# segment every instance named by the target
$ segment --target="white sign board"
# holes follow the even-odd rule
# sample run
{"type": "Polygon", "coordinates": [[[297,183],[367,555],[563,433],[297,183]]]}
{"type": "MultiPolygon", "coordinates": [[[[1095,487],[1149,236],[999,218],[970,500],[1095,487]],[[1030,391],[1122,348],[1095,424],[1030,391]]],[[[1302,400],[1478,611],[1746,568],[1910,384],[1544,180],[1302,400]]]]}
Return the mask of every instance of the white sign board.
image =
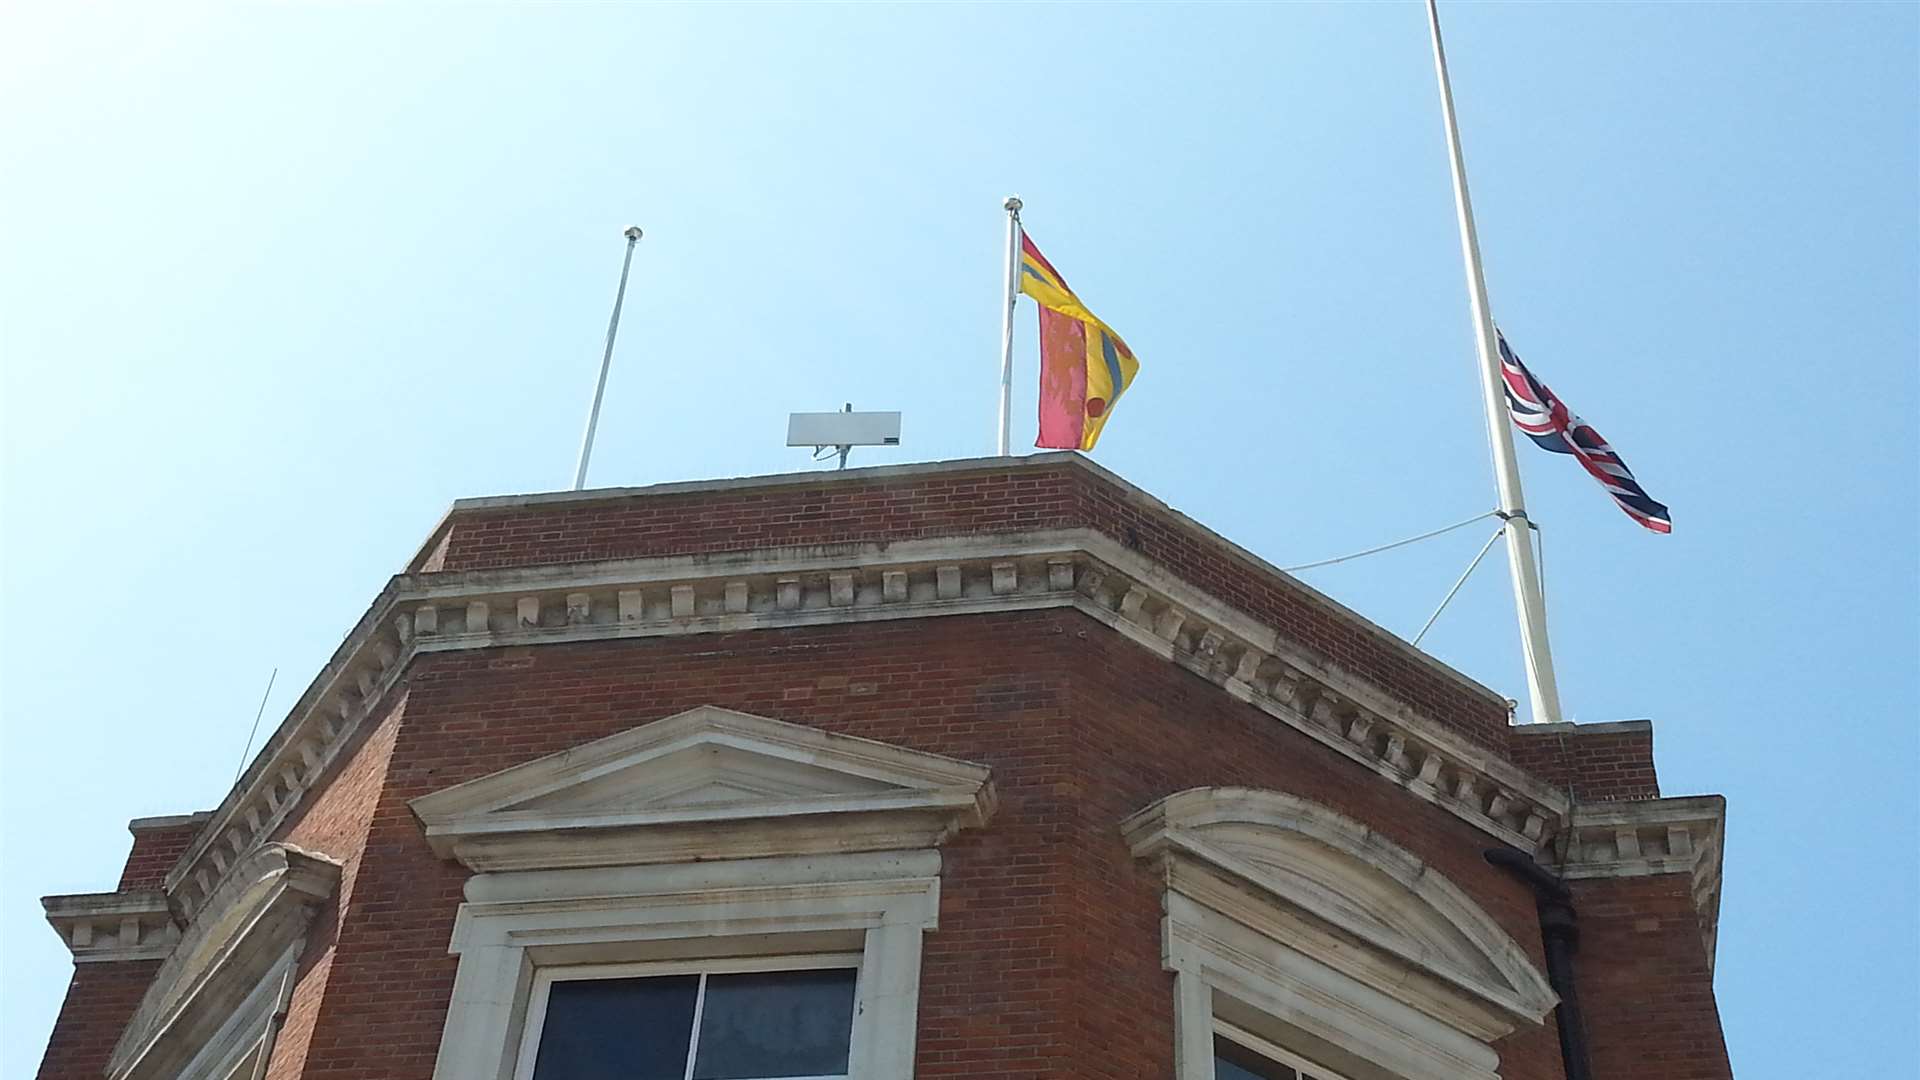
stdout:
{"type": "Polygon", "coordinates": [[[900,444],[901,413],[897,411],[884,412],[845,412],[791,413],[786,445],[815,447],[838,446],[894,446],[900,444]]]}

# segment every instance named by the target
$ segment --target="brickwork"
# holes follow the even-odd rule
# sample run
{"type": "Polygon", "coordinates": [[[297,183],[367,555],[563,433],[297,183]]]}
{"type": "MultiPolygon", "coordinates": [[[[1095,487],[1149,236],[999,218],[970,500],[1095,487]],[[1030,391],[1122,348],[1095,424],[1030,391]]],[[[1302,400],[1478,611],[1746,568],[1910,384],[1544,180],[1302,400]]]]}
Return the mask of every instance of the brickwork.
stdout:
{"type": "Polygon", "coordinates": [[[1279,631],[1282,638],[1367,681],[1498,755],[1508,754],[1505,701],[1388,641],[1380,629],[1240,554],[1224,540],[1072,456],[1035,464],[835,479],[693,492],[644,494],[514,508],[456,510],[416,567],[423,572],[458,571],[818,544],[883,543],[932,537],[1071,528],[1093,528],[1166,567],[1171,573],[1279,631]]]}
{"type": "Polygon", "coordinates": [[[1031,530],[1084,524],[1084,509],[1076,504],[1078,470],[1064,464],[1043,468],[1006,468],[985,472],[909,474],[867,480],[822,478],[818,483],[653,494],[495,510],[455,510],[439,560],[421,566],[424,571],[483,569],[828,543],[889,542],[930,537],[1031,530]]]}
{"type": "Polygon", "coordinates": [[[1713,988],[1712,976],[1687,876],[1672,875],[1573,882],[1581,936],[1576,956],[1577,987],[1590,1036],[1594,1072],[1597,1077],[1656,1077],[1660,1080],[1730,1080],[1732,1074],[1713,988]]]}
{"type": "MultiPolygon", "coordinates": [[[[1358,819],[1459,886],[1544,968],[1534,897],[1527,886],[1483,861],[1490,836],[1077,611],[1057,609],[422,653],[275,837],[341,861],[341,884],[313,925],[267,1075],[273,1080],[430,1080],[458,962],[446,951],[468,871],[433,855],[408,800],[705,704],[987,764],[1000,801],[988,827],[960,832],[943,846],[940,925],[924,939],[916,1076],[928,1080],[1161,1080],[1173,1074],[1173,977],[1161,969],[1161,883],[1127,850],[1118,823],[1161,797],[1198,786],[1244,786],[1292,793],[1358,819]]],[[[623,557],[1078,527],[1097,529],[1322,658],[1367,680],[1584,802],[1656,798],[1650,726],[1510,730],[1497,697],[1408,653],[1375,629],[1076,458],[1037,463],[457,511],[412,570],[425,575],[623,557]]],[[[1729,1072],[1687,874],[1576,883],[1583,938],[1578,963],[1597,1076],[1719,1080],[1729,1072]]],[[[84,964],[76,973],[39,1080],[96,1080],[155,963],[84,964]]],[[[1552,1019],[1519,1029],[1497,1044],[1503,1080],[1564,1080],[1552,1019]]],[[[200,826],[191,823],[138,829],[121,888],[157,887],[200,826]]]]}
{"type": "MultiPolygon", "coordinates": [[[[994,767],[1001,804],[993,828],[964,834],[946,847],[941,931],[928,937],[921,1012],[928,1046],[974,1046],[976,1068],[984,1041],[1006,1077],[1066,1076],[1065,1018],[1049,1018],[1068,976],[1046,962],[1059,949],[1060,917],[1046,910],[1068,871],[1055,846],[1068,840],[1067,742],[1062,733],[1066,674],[1034,661],[1031,625],[1050,626],[1044,616],[998,616],[512,650],[416,661],[407,710],[340,945],[305,1077],[429,1077],[455,968],[445,949],[467,872],[432,855],[406,800],[692,707],[709,703],[979,761],[994,767]],[[1020,1067],[1021,1053],[1042,1056],[1046,1058],[1020,1067]]],[[[930,1062],[926,1076],[955,1075],[930,1062]]]]}
{"type": "Polygon", "coordinates": [[[195,820],[155,827],[142,827],[133,830],[133,843],[117,887],[121,891],[162,888],[167,874],[201,829],[202,821],[195,820]]]}
{"type": "MultiPolygon", "coordinates": [[[[944,848],[941,928],[925,939],[919,1077],[1162,1077],[1171,1073],[1172,987],[1159,962],[1159,888],[1119,839],[1118,821],[1160,796],[1201,784],[1244,784],[1292,791],[1371,821],[1468,888],[1539,959],[1531,895],[1478,858],[1487,841],[1444,811],[1410,802],[1390,784],[1169,664],[1142,664],[1136,647],[1076,612],[1047,612],[510,650],[417,660],[405,714],[326,980],[326,999],[312,1030],[303,1078],[429,1077],[456,962],[444,952],[466,871],[432,856],[406,800],[692,707],[709,703],[990,764],[1001,802],[991,828],[960,834],[944,848]]],[[[1545,1025],[1507,1040],[1510,1080],[1559,1080],[1557,1042],[1545,1025]]]]}
{"type": "Polygon", "coordinates": [[[128,1020],[132,1017],[160,961],[77,964],[39,1071],[37,1080],[98,1080],[128,1020]]]}
{"type": "Polygon", "coordinates": [[[1512,760],[1543,780],[1568,792],[1576,801],[1589,803],[1658,798],[1660,794],[1655,768],[1651,725],[1643,722],[1599,725],[1600,730],[1583,730],[1572,724],[1514,727],[1509,733],[1512,760]]]}
{"type": "MultiPolygon", "coordinates": [[[[1092,931],[1075,937],[1084,954],[1078,993],[1093,995],[1077,1019],[1088,1034],[1079,1050],[1095,1069],[1073,1075],[1108,1078],[1172,1076],[1171,977],[1160,970],[1159,888],[1131,857],[1115,826],[1118,821],[1167,794],[1199,786],[1245,786],[1293,793],[1363,821],[1429,863],[1465,890],[1543,965],[1532,895],[1525,887],[1494,871],[1480,856],[1491,841],[1448,813],[1412,800],[1367,769],[1313,745],[1307,737],[1214,690],[1209,684],[1171,665],[1142,665],[1137,651],[1115,635],[1074,627],[1086,666],[1077,668],[1075,718],[1079,841],[1069,848],[1077,861],[1075,914],[1092,931]]],[[[1557,1037],[1545,1026],[1515,1034],[1498,1047],[1507,1080],[1560,1080],[1557,1037]]]]}
{"type": "Polygon", "coordinates": [[[341,878],[333,901],[316,916],[296,979],[296,985],[266,1073],[267,1080],[292,1080],[303,1075],[314,1031],[328,1002],[330,981],[341,928],[347,913],[353,910],[372,816],[379,802],[400,723],[407,709],[404,695],[336,767],[332,777],[323,779],[321,792],[282,828],[277,839],[334,857],[342,862],[341,878]]]}

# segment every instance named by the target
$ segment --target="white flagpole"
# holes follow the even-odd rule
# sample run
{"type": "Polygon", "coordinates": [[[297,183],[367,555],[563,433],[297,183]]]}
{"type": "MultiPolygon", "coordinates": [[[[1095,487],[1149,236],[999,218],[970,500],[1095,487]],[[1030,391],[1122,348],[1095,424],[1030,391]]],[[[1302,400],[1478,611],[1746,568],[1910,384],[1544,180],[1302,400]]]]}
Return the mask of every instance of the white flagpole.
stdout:
{"type": "Polygon", "coordinates": [[[633,226],[625,230],[627,245],[599,373],[584,432],[572,490],[578,491],[584,489],[599,414],[610,367],[611,358],[634,249],[643,234],[639,227],[633,226]]]}
{"type": "Polygon", "coordinates": [[[1018,274],[1021,227],[1019,213],[1024,203],[1016,196],[1009,196],[1002,205],[1008,214],[1005,277],[1005,302],[1003,312],[1001,372],[998,405],[998,428],[997,451],[1000,456],[1010,456],[1010,427],[1014,309],[1018,293],[1018,274]]]}
{"type": "Polygon", "coordinates": [[[1513,437],[1508,420],[1495,339],[1495,327],[1491,317],[1435,0],[1427,0],[1435,63],[1446,130],[1454,190],[1479,361],[1484,404],[1505,532],[1512,580],[1529,683],[1531,715],[1533,722],[1559,722],[1561,717],[1558,691],[1548,641],[1543,595],[1531,545],[1513,437]]]}

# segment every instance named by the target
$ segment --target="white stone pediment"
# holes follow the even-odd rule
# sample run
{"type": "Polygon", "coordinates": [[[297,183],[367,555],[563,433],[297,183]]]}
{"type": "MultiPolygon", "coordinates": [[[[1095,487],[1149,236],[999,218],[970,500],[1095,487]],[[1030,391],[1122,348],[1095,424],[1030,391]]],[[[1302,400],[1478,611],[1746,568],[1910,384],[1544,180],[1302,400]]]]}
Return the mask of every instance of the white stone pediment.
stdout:
{"type": "Polygon", "coordinates": [[[479,871],[646,864],[695,860],[932,847],[958,829],[982,825],[994,805],[988,769],[981,765],[707,705],[412,800],[411,804],[436,852],[479,871]]]}
{"type": "Polygon", "coordinates": [[[1213,947],[1245,952],[1259,938],[1275,941],[1448,1026],[1482,1040],[1495,1039],[1522,1023],[1538,1022],[1558,999],[1527,953],[1495,920],[1435,869],[1366,826],[1304,799],[1275,792],[1230,788],[1203,788],[1171,795],[1128,819],[1122,827],[1135,855],[1158,861],[1170,892],[1219,917],[1176,928],[1180,934],[1210,939],[1213,947]]]}

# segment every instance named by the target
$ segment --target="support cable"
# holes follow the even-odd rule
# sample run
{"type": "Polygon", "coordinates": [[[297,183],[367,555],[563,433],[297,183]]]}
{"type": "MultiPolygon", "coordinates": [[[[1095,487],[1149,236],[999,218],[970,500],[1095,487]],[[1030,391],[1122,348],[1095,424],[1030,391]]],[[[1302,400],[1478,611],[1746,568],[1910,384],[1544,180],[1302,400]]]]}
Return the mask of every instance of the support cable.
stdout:
{"type": "Polygon", "coordinates": [[[1492,535],[1482,547],[1459,578],[1445,596],[1438,607],[1411,641],[1416,648],[1431,628],[1486,555],[1505,532],[1505,524],[1492,535]]]}
{"type": "Polygon", "coordinates": [[[235,782],[237,784],[247,764],[249,753],[277,675],[277,665],[272,671],[248,736],[236,771],[235,782]]]}
{"type": "Polygon", "coordinates": [[[1466,526],[1489,517],[1504,516],[1500,510],[1490,510],[1459,522],[1412,537],[1342,556],[1280,568],[1284,572],[1290,573],[1339,563],[1386,551],[1435,537],[1466,526]]]}

